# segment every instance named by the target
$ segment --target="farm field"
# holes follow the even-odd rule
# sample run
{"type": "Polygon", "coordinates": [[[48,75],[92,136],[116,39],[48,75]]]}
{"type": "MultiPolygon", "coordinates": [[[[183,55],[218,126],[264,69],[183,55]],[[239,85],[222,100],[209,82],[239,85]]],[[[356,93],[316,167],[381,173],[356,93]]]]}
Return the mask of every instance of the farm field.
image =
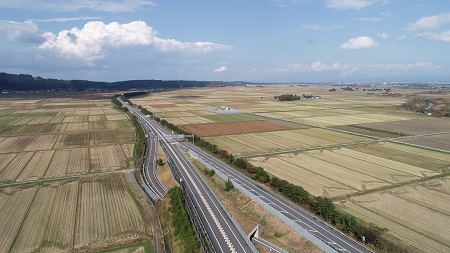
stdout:
{"type": "Polygon", "coordinates": [[[119,170],[128,167],[133,156],[133,149],[135,138],[134,130],[124,113],[114,110],[109,100],[96,100],[65,98],[18,99],[8,97],[0,100],[1,105],[8,104],[8,110],[0,114],[0,154],[5,160],[0,166],[0,182],[21,182],[46,178],[50,178],[104,171],[119,170]]]}
{"type": "Polygon", "coordinates": [[[201,137],[206,141],[217,145],[219,149],[224,149],[236,157],[243,157],[256,166],[261,166],[272,175],[301,186],[314,196],[324,196],[342,202],[340,208],[364,220],[387,228],[390,235],[424,252],[448,252],[448,228],[444,224],[448,224],[448,203],[449,179],[438,182],[443,177],[447,178],[450,170],[450,153],[434,151],[400,143],[420,145],[449,151],[450,121],[446,118],[431,117],[403,109],[401,105],[410,100],[409,95],[439,96],[426,89],[404,89],[395,86],[390,93],[367,92],[362,90],[346,92],[337,87],[335,92],[325,85],[263,85],[261,86],[187,89],[153,94],[132,99],[133,103],[141,105],[159,117],[201,137]],[[274,97],[283,94],[311,95],[318,99],[303,99],[296,101],[277,101],[274,97]],[[276,122],[291,127],[286,129],[254,128],[254,122],[276,122]],[[240,114],[228,114],[217,113],[221,105],[239,110],[240,114]],[[437,229],[431,232],[433,224],[437,229]],[[427,218],[419,220],[424,214],[427,218]],[[423,224],[425,230],[419,230],[423,224]],[[402,204],[398,208],[394,204],[402,204]],[[404,211],[405,217],[400,217],[404,211]]]}
{"type": "Polygon", "coordinates": [[[311,193],[329,197],[337,197],[345,195],[348,191],[330,193],[324,182],[333,181],[345,186],[353,192],[363,192],[367,190],[379,188],[390,185],[403,183],[438,174],[447,171],[450,166],[450,157],[437,152],[418,148],[408,147],[406,152],[401,150],[403,145],[390,143],[377,143],[359,147],[306,151],[306,152],[249,158],[250,162],[256,166],[261,166],[273,175],[302,186],[311,193]],[[323,183],[311,184],[312,178],[323,183]],[[384,153],[390,159],[383,157],[384,153]]]}
{"type": "Polygon", "coordinates": [[[248,156],[274,152],[279,152],[305,149],[323,146],[329,146],[339,144],[362,142],[372,141],[372,139],[367,138],[344,133],[336,132],[329,130],[317,128],[308,128],[304,129],[300,129],[247,134],[235,135],[226,135],[210,137],[205,137],[204,139],[209,142],[217,144],[220,147],[235,155],[244,156],[248,156]]]}
{"type": "Polygon", "coordinates": [[[405,138],[401,140],[403,142],[416,145],[423,146],[446,151],[450,152],[450,133],[446,133],[448,134],[442,134],[430,135],[411,137],[405,138]]]}
{"type": "Polygon", "coordinates": [[[0,233],[0,252],[30,252],[34,251],[47,252],[56,252],[90,251],[138,240],[145,240],[148,236],[146,229],[146,224],[141,208],[130,193],[125,177],[122,174],[100,178],[95,177],[78,181],[62,181],[37,185],[4,188],[0,188],[0,220],[3,228],[0,233]]]}
{"type": "Polygon", "coordinates": [[[407,244],[412,246],[424,252],[450,252],[450,229],[448,225],[450,221],[450,202],[448,201],[450,192],[450,177],[443,178],[420,183],[416,183],[390,190],[367,194],[351,198],[346,202],[339,203],[339,208],[362,219],[375,224],[382,228],[388,228],[388,233],[398,238],[407,244]]]}

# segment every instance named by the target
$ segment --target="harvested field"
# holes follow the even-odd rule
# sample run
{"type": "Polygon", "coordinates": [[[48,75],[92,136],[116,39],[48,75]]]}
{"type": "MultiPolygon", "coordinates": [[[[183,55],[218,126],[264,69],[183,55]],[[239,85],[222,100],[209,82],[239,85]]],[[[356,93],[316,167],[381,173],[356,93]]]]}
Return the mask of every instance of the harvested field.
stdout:
{"type": "Polygon", "coordinates": [[[447,177],[422,183],[417,183],[390,190],[353,197],[348,202],[338,207],[341,209],[367,221],[388,229],[388,233],[398,238],[404,242],[424,252],[448,252],[450,249],[450,227],[446,225],[450,223],[450,217],[448,195],[439,191],[431,186],[437,186],[450,183],[450,179],[447,177]]]}
{"type": "Polygon", "coordinates": [[[60,135],[58,140],[54,147],[54,148],[58,149],[63,148],[71,148],[84,147],[89,146],[89,135],[86,131],[86,133],[72,133],[62,134],[60,135]]]}
{"type": "Polygon", "coordinates": [[[46,178],[59,177],[66,175],[66,171],[69,161],[69,159],[71,151],[69,150],[56,150],[53,158],[50,164],[49,165],[45,175],[46,178]]]}
{"type": "Polygon", "coordinates": [[[264,132],[272,131],[285,130],[292,129],[293,127],[285,124],[268,121],[248,121],[246,122],[238,122],[220,123],[222,124],[215,123],[209,124],[189,125],[183,126],[182,129],[186,131],[190,132],[202,137],[206,136],[227,135],[249,133],[264,132]]]}
{"type": "Polygon", "coordinates": [[[109,130],[106,130],[102,131],[93,131],[89,132],[90,146],[105,145],[110,145],[116,143],[116,139],[113,131],[109,130]]]}
{"type": "Polygon", "coordinates": [[[22,128],[25,126],[8,125],[2,125],[0,119],[0,136],[8,136],[13,135],[17,132],[22,128]]]}
{"type": "Polygon", "coordinates": [[[35,180],[41,178],[43,178],[55,152],[54,150],[49,150],[51,151],[43,151],[35,152],[33,156],[25,167],[20,174],[16,181],[24,181],[35,180]]]}
{"type": "Polygon", "coordinates": [[[146,222],[140,207],[131,192],[124,175],[115,175],[102,178],[95,178],[91,180],[45,183],[41,186],[0,188],[0,221],[2,225],[0,232],[0,252],[63,252],[86,251],[93,252],[100,248],[116,247],[127,243],[148,239],[146,228],[146,222]]]}
{"type": "Polygon", "coordinates": [[[0,143],[0,153],[7,153],[20,152],[24,150],[34,139],[34,137],[32,136],[21,136],[17,137],[10,137],[6,138],[1,142],[0,143]]]}
{"type": "Polygon", "coordinates": [[[89,120],[89,116],[85,115],[83,116],[74,116],[64,117],[66,118],[62,121],[65,123],[69,123],[84,122],[89,120]]]}
{"type": "Polygon", "coordinates": [[[89,120],[90,122],[95,121],[105,121],[107,120],[105,115],[91,115],[90,117],[89,115],[89,120]]]}
{"type": "Polygon", "coordinates": [[[88,131],[88,122],[82,122],[78,123],[68,123],[66,128],[65,131],[66,132],[81,132],[88,131]]]}
{"type": "Polygon", "coordinates": [[[3,182],[10,182],[15,181],[24,168],[26,166],[33,155],[33,152],[24,152],[17,154],[17,155],[0,173],[0,181],[3,182]]]}
{"type": "Polygon", "coordinates": [[[2,224],[2,228],[0,231],[0,252],[9,252],[14,242],[16,236],[26,216],[28,209],[32,202],[38,187],[35,187],[22,190],[14,190],[0,189],[0,196],[2,196],[2,201],[4,201],[3,207],[0,211],[0,224],[2,224]]]}
{"type": "Polygon", "coordinates": [[[389,168],[418,177],[422,177],[435,175],[439,174],[430,170],[411,165],[395,161],[381,157],[352,150],[345,148],[340,149],[336,149],[331,151],[345,156],[346,156],[369,162],[375,164],[383,166],[389,168]]]}
{"type": "Polygon", "coordinates": [[[178,107],[177,105],[173,104],[151,104],[150,106],[154,108],[173,108],[178,107]]]}
{"type": "Polygon", "coordinates": [[[450,155],[444,153],[420,148],[389,142],[383,142],[374,144],[364,145],[349,147],[349,149],[355,150],[361,152],[385,158],[395,161],[419,167],[437,172],[444,172],[449,170],[450,166],[450,155]]]}
{"type": "Polygon", "coordinates": [[[108,121],[96,121],[92,122],[89,122],[89,128],[91,131],[94,130],[103,130],[108,129],[109,125],[108,127],[108,121]]]}
{"type": "Polygon", "coordinates": [[[107,114],[105,115],[107,120],[109,121],[112,120],[127,120],[128,118],[122,113],[117,113],[117,112],[114,114],[107,114]]]}
{"type": "Polygon", "coordinates": [[[387,130],[387,131],[404,133],[412,135],[418,135],[435,133],[450,132],[450,120],[446,119],[436,118],[426,117],[428,118],[423,118],[411,120],[405,120],[386,122],[359,125],[364,127],[383,130],[387,130]]]}
{"type": "Polygon", "coordinates": [[[99,241],[105,243],[113,244],[119,241],[130,240],[145,237],[146,233],[145,222],[142,214],[134,201],[134,197],[126,190],[129,187],[124,177],[116,177],[116,178],[104,180],[96,182],[84,182],[81,186],[79,201],[79,211],[77,214],[77,224],[75,238],[75,249],[82,249],[90,246],[92,247],[97,245],[99,241]],[[97,228],[93,231],[92,227],[97,228]]]}
{"type": "Polygon", "coordinates": [[[115,134],[116,142],[119,144],[135,143],[135,131],[132,129],[120,129],[118,130],[113,130],[114,136],[115,134]]]}
{"type": "Polygon", "coordinates": [[[355,192],[358,190],[313,172],[305,169],[295,164],[293,164],[278,157],[258,157],[249,159],[249,160],[253,165],[262,167],[270,173],[280,178],[301,186],[310,193],[316,196],[335,197],[355,192]]]}
{"type": "Polygon", "coordinates": [[[95,172],[102,171],[108,171],[115,170],[126,167],[125,160],[126,162],[126,158],[120,146],[116,145],[114,146],[107,146],[91,147],[90,152],[91,166],[90,170],[95,172]]]}
{"type": "Polygon", "coordinates": [[[88,148],[77,148],[79,149],[74,149],[70,150],[69,160],[67,165],[66,168],[66,173],[67,175],[74,174],[78,174],[87,173],[89,170],[89,155],[88,148]]]}
{"type": "Polygon", "coordinates": [[[126,159],[132,159],[133,157],[134,148],[134,144],[125,144],[121,145],[121,146],[124,152],[126,157],[128,158],[126,159]]]}
{"type": "Polygon", "coordinates": [[[450,133],[445,134],[431,135],[423,136],[411,137],[405,138],[403,138],[399,141],[403,142],[430,148],[447,151],[450,152],[450,133]]]}
{"type": "Polygon", "coordinates": [[[59,137],[59,134],[53,134],[49,135],[40,135],[34,136],[33,140],[32,141],[23,151],[27,151],[48,150],[53,149],[54,146],[59,137]]]}
{"type": "Polygon", "coordinates": [[[107,121],[108,127],[108,129],[121,129],[126,128],[130,129],[130,122],[127,120],[115,120],[113,121],[107,121]]]}

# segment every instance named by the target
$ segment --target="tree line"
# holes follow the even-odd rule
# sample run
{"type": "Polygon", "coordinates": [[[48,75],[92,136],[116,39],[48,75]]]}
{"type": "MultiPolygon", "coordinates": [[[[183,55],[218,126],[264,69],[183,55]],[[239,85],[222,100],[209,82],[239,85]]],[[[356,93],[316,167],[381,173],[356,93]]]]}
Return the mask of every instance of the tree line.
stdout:
{"type": "Polygon", "coordinates": [[[37,77],[27,74],[11,74],[2,72],[0,75],[0,90],[11,91],[35,91],[40,90],[63,91],[76,91],[101,90],[126,90],[134,88],[135,89],[172,89],[196,87],[208,87],[231,86],[242,85],[238,82],[205,81],[175,80],[157,80],[153,79],[147,80],[131,80],[115,82],[102,82],[83,80],[65,80],[37,77]]]}

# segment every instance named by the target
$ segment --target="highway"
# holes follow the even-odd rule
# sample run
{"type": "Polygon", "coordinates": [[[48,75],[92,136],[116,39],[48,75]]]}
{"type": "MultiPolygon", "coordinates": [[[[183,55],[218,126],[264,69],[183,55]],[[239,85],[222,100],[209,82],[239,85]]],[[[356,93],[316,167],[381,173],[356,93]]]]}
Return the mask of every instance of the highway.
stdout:
{"type": "Polygon", "coordinates": [[[223,162],[210,155],[188,142],[183,142],[182,145],[186,148],[196,153],[196,155],[227,176],[235,185],[239,184],[258,198],[265,203],[269,205],[285,216],[294,223],[294,222],[301,226],[323,242],[339,252],[364,253],[373,252],[362,245],[345,235],[324,223],[300,208],[292,204],[287,200],[281,197],[269,190],[261,186],[253,180],[243,175],[223,162]]]}
{"type": "Polygon", "coordinates": [[[158,146],[157,145],[156,136],[150,127],[142,122],[142,119],[139,119],[139,121],[143,127],[143,129],[147,137],[147,145],[146,154],[143,165],[143,171],[144,179],[151,190],[156,195],[157,199],[162,199],[168,191],[166,187],[161,183],[156,174],[156,154],[158,146]]]}
{"type": "Polygon", "coordinates": [[[195,208],[200,215],[201,222],[207,233],[216,252],[255,252],[244,237],[240,233],[238,229],[234,224],[222,206],[198,173],[198,172],[186,157],[182,153],[176,143],[167,140],[168,136],[162,129],[160,125],[144,115],[137,109],[131,106],[126,105],[129,110],[137,117],[143,126],[145,133],[150,134],[151,130],[160,139],[160,143],[167,155],[169,160],[172,161],[178,170],[182,179],[181,183],[184,189],[194,201],[195,208]]]}

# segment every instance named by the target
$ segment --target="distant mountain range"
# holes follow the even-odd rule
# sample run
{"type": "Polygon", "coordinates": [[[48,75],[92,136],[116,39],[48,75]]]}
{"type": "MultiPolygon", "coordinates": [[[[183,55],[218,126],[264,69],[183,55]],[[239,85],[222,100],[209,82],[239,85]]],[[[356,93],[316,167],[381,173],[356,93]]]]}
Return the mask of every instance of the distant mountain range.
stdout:
{"type": "Polygon", "coordinates": [[[240,82],[203,81],[170,80],[132,80],[116,82],[99,82],[83,80],[70,80],[48,79],[37,77],[27,74],[18,74],[0,73],[0,91],[73,91],[118,90],[145,89],[170,89],[181,88],[204,87],[235,86],[244,84],[240,82]]]}

